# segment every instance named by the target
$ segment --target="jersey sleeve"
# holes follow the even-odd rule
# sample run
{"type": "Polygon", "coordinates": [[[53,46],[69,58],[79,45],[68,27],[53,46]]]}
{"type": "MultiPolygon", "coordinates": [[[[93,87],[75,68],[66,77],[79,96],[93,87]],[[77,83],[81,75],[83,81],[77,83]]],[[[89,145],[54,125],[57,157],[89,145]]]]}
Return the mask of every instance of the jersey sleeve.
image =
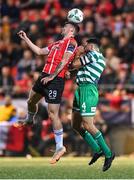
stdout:
{"type": "Polygon", "coordinates": [[[72,40],[71,39],[67,45],[65,52],[68,52],[72,54],[74,53],[77,47],[77,45],[76,41],[72,40]]]}
{"type": "Polygon", "coordinates": [[[49,51],[50,51],[54,44],[53,42],[52,44],[51,44],[48,46],[47,47],[49,51]]]}
{"type": "Polygon", "coordinates": [[[89,53],[87,57],[87,55],[84,55],[80,56],[80,61],[82,65],[85,65],[90,63],[91,61],[91,54],[89,57],[89,53]]]}
{"type": "Polygon", "coordinates": [[[50,44],[49,46],[42,48],[45,52],[47,49],[48,52],[48,54],[54,44],[50,44]]]}

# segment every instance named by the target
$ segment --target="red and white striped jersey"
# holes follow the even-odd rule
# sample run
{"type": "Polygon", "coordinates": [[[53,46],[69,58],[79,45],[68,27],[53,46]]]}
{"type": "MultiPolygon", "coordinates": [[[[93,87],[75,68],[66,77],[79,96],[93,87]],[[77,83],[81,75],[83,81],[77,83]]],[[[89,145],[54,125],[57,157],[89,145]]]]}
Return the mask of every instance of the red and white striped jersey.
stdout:
{"type": "Polygon", "coordinates": [[[71,52],[72,54],[71,59],[70,57],[69,61],[59,74],[56,76],[64,78],[66,70],[68,69],[68,65],[73,59],[74,58],[77,47],[77,43],[75,39],[72,37],[69,38],[65,38],[52,44],[49,46],[48,47],[49,52],[46,63],[43,69],[43,73],[44,72],[48,74],[52,74],[54,73],[57,66],[62,60],[63,56],[65,52],[71,52]]]}

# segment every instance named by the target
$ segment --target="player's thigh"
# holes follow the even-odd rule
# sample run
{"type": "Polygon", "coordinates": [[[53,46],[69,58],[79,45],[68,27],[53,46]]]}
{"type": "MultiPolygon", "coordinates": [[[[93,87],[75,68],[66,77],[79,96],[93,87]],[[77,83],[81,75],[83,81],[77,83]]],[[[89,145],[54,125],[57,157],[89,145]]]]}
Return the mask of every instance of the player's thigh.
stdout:
{"type": "Polygon", "coordinates": [[[93,88],[86,86],[88,87],[84,86],[86,87],[81,87],[80,90],[80,113],[82,117],[85,116],[91,117],[95,115],[96,109],[98,102],[98,93],[97,89],[93,87],[93,88]]]}
{"type": "Polygon", "coordinates": [[[75,91],[73,103],[73,109],[74,113],[75,111],[79,112],[80,110],[80,102],[79,104],[80,100],[80,99],[79,95],[80,97],[79,93],[79,89],[78,87],[75,91]]]}
{"type": "Polygon", "coordinates": [[[72,121],[71,124],[73,128],[77,130],[80,129],[82,120],[82,118],[80,114],[81,113],[77,111],[73,111],[72,117],[72,121]]]}
{"type": "Polygon", "coordinates": [[[37,93],[33,90],[31,88],[31,90],[29,94],[28,103],[30,104],[31,103],[35,103],[35,104],[39,102],[43,96],[41,94],[37,93]]]}

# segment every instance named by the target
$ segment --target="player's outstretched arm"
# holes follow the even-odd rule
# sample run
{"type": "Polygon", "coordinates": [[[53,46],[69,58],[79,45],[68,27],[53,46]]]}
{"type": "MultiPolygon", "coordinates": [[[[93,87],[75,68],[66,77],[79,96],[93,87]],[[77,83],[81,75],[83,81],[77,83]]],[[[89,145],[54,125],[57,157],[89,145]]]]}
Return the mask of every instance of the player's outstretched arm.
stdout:
{"type": "Polygon", "coordinates": [[[22,31],[20,31],[17,33],[21,39],[23,39],[25,41],[32,51],[38,55],[47,55],[49,51],[48,48],[40,48],[33,43],[32,42],[27,36],[25,32],[21,30],[22,31]]]}

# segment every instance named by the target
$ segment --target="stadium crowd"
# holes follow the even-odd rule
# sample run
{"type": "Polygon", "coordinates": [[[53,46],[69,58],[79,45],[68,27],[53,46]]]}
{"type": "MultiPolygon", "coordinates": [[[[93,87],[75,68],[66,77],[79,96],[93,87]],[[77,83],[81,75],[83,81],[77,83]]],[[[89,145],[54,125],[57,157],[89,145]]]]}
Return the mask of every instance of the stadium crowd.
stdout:
{"type": "MultiPolygon", "coordinates": [[[[99,83],[100,92],[100,96],[110,101],[110,107],[117,110],[120,106],[121,99],[130,99],[134,98],[134,0],[89,0],[91,1],[85,0],[35,0],[24,1],[18,0],[0,0],[0,9],[1,13],[0,26],[0,76],[0,101],[5,100],[9,102],[9,95],[14,99],[26,99],[31,86],[38,77],[45,63],[46,57],[36,56],[31,52],[25,42],[16,35],[19,30],[24,30],[32,41],[39,47],[44,47],[53,42],[61,38],[61,27],[66,20],[68,10],[74,8],[80,8],[84,14],[84,20],[80,25],[80,31],[76,38],[79,44],[83,44],[91,36],[95,36],[99,38],[101,43],[101,50],[106,58],[107,67],[104,72],[99,83]]],[[[40,112],[38,112],[40,119],[46,121],[40,121],[38,128],[33,126],[33,129],[28,128],[23,131],[24,136],[26,131],[26,144],[31,144],[30,148],[38,146],[37,151],[33,154],[39,153],[43,155],[45,147],[52,143],[53,137],[51,123],[48,118],[46,106],[40,104],[40,112]]],[[[75,151],[79,155],[87,152],[87,147],[79,137],[73,135],[75,134],[71,129],[68,119],[70,119],[68,111],[69,111],[72,102],[74,90],[75,89],[74,78],[66,81],[65,89],[63,95],[63,100],[60,115],[65,127],[64,128],[66,143],[72,144],[72,151],[75,151]],[[81,151],[79,147],[83,148],[81,151]],[[83,145],[78,145],[83,143],[83,145]]],[[[0,121],[14,121],[13,116],[20,118],[24,118],[26,113],[22,112],[17,113],[14,107],[9,113],[9,117],[4,119],[2,115],[3,111],[3,105],[0,109],[0,121]],[[15,113],[20,114],[16,116],[15,113]]],[[[105,122],[103,121],[99,109],[96,116],[96,123],[103,129],[104,135],[107,128],[105,122]]],[[[103,110],[107,107],[101,106],[103,110]]],[[[126,107],[125,111],[129,111],[126,107]]]]}

